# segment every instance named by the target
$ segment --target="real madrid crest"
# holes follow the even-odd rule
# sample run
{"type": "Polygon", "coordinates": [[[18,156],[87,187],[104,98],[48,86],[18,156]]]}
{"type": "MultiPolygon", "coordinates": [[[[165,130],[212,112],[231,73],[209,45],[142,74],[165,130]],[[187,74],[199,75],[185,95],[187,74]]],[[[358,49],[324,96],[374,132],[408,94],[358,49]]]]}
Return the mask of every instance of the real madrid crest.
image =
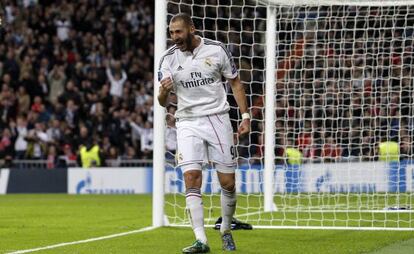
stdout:
{"type": "Polygon", "coordinates": [[[212,62],[210,58],[207,57],[204,62],[207,66],[211,67],[212,66],[212,62]]]}
{"type": "Polygon", "coordinates": [[[176,153],[175,157],[176,157],[177,162],[181,162],[183,159],[183,155],[180,153],[176,153]]]}

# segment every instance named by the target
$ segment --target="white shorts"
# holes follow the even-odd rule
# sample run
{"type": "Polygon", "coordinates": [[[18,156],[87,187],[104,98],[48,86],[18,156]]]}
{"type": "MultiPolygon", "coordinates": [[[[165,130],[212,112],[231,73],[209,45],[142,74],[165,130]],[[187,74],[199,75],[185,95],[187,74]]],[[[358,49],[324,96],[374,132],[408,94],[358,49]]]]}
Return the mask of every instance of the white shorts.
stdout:
{"type": "Polygon", "coordinates": [[[190,169],[201,169],[203,165],[210,163],[214,164],[217,171],[225,173],[234,173],[235,163],[234,158],[235,154],[233,136],[233,131],[229,116],[226,112],[225,114],[217,114],[193,118],[179,119],[176,124],[177,130],[177,154],[176,154],[178,166],[182,168],[183,172],[190,169]],[[191,166],[196,165],[196,167],[191,166]]]}

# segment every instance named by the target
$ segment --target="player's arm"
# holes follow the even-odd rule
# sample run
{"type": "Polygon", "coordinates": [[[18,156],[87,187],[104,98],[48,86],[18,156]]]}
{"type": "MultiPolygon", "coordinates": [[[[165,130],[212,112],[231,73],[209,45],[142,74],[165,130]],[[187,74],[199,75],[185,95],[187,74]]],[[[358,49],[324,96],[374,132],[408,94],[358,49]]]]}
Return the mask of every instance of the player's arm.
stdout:
{"type": "Polygon", "coordinates": [[[238,75],[233,79],[228,79],[232,89],[234,97],[242,115],[242,121],[238,129],[238,134],[240,135],[244,135],[249,133],[250,131],[250,114],[248,113],[247,98],[246,100],[245,90],[242,84],[241,83],[239,76],[238,75]]]}
{"type": "Polygon", "coordinates": [[[168,59],[164,55],[161,59],[159,67],[158,76],[158,80],[160,84],[157,98],[159,103],[161,106],[166,107],[168,103],[168,98],[170,93],[173,89],[173,82],[171,76],[172,76],[169,70],[169,63],[168,59]]]}
{"type": "Polygon", "coordinates": [[[159,92],[158,97],[158,101],[161,106],[166,107],[167,105],[168,98],[170,93],[173,88],[173,82],[171,78],[169,77],[166,78],[160,81],[159,92]]]}
{"type": "Polygon", "coordinates": [[[221,74],[227,79],[231,86],[233,93],[234,97],[242,115],[242,121],[239,126],[238,131],[238,135],[244,135],[250,133],[250,115],[248,111],[247,101],[244,88],[240,80],[237,69],[233,60],[230,52],[222,45],[220,54],[221,58],[221,74]]]}

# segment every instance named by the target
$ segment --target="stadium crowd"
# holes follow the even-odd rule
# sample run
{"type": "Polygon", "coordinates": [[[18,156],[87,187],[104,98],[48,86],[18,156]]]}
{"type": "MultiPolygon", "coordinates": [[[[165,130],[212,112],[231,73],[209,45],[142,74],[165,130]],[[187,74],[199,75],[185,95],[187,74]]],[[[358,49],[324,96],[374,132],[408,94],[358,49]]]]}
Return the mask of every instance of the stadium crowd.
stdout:
{"type": "Polygon", "coordinates": [[[0,145],[0,158],[10,159],[41,159],[50,161],[52,167],[58,160],[58,156],[63,156],[68,161],[75,162],[80,145],[98,144],[105,158],[115,160],[122,158],[131,159],[152,158],[153,64],[154,10],[152,1],[147,0],[135,1],[100,1],[96,0],[62,1],[39,0],[35,1],[12,1],[6,0],[1,2],[3,22],[0,28],[0,73],[1,81],[0,104],[0,129],[2,133],[0,145]]]}
{"type": "Polygon", "coordinates": [[[305,158],[331,161],[352,158],[367,160],[378,160],[379,143],[390,141],[399,143],[401,158],[411,158],[413,150],[413,131],[414,127],[413,114],[414,71],[413,66],[413,8],[409,6],[389,7],[368,7],[332,6],[305,10],[298,9],[296,13],[302,13],[302,18],[308,14],[306,22],[292,18],[288,12],[281,20],[278,35],[280,39],[278,58],[284,69],[278,72],[276,103],[276,132],[277,156],[283,157],[283,148],[287,145],[295,145],[300,149],[305,158]],[[296,27],[300,33],[292,33],[291,27],[296,27]]]}
{"type": "MultiPolygon", "coordinates": [[[[54,167],[59,156],[75,163],[80,145],[98,144],[104,158],[116,161],[124,159],[152,159],[153,91],[153,57],[154,13],[153,2],[149,0],[110,1],[96,0],[67,1],[35,0],[16,1],[6,0],[1,5],[3,24],[0,28],[0,128],[2,135],[0,143],[0,158],[13,159],[47,159],[54,167]]],[[[378,145],[381,141],[392,140],[400,143],[401,155],[412,156],[414,123],[413,116],[413,25],[414,19],[408,7],[391,8],[330,6],[311,9],[283,10],[278,18],[277,42],[276,127],[275,141],[277,161],[283,161],[285,147],[297,147],[305,158],[331,161],[352,157],[368,160],[376,159],[378,145]]],[[[253,117],[251,135],[236,140],[241,163],[263,161],[265,39],[266,7],[252,5],[217,8],[217,1],[209,0],[204,8],[187,1],[172,0],[168,3],[169,13],[190,12],[202,36],[221,41],[228,45],[240,70],[241,79],[245,85],[253,117]]],[[[173,153],[175,148],[174,117],[175,108],[173,104],[167,108],[167,149],[173,153]]],[[[229,89],[232,122],[236,128],[240,118],[229,89]]]]}

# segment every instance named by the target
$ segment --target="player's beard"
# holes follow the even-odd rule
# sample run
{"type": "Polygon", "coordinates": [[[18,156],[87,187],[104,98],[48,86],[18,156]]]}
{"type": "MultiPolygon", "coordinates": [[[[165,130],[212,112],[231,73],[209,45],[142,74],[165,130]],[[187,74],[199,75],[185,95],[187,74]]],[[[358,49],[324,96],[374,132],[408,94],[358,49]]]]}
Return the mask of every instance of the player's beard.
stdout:
{"type": "MultiPolygon", "coordinates": [[[[194,35],[193,35],[189,33],[187,35],[182,42],[183,42],[181,47],[178,48],[183,52],[187,51],[191,51],[192,49],[192,39],[194,35]]],[[[176,44],[177,46],[177,43],[176,44]]]]}
{"type": "Polygon", "coordinates": [[[189,33],[186,38],[185,41],[185,50],[192,50],[192,41],[193,35],[189,33]]]}

